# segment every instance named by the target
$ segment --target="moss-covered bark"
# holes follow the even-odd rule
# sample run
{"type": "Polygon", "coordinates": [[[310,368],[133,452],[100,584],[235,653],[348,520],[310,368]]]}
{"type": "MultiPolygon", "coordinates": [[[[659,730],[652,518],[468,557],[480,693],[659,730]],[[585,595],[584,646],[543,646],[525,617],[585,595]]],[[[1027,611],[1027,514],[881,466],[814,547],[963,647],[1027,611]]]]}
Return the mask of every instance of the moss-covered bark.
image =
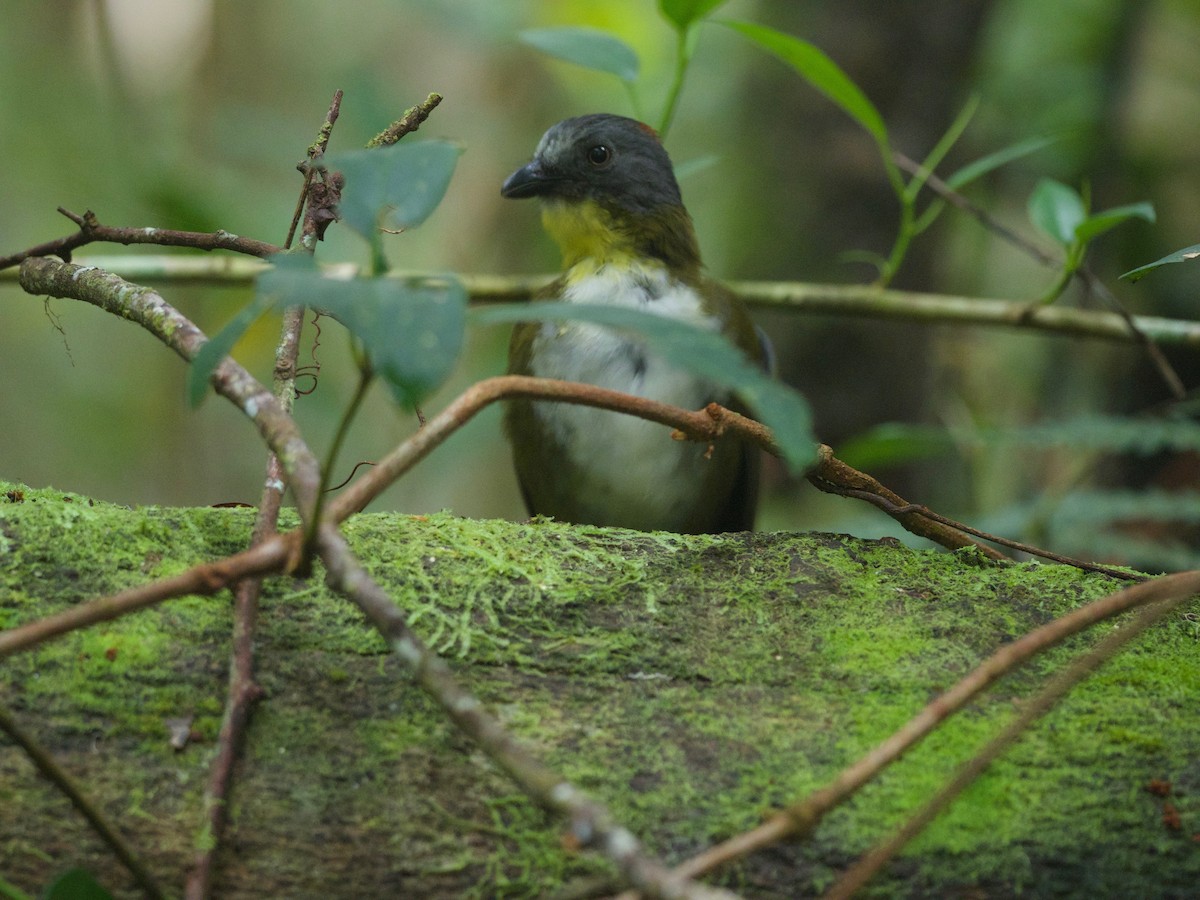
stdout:
{"type": "MultiPolygon", "coordinates": [[[[945,554],[821,533],[681,537],[562,526],[378,514],[359,516],[345,528],[355,548],[411,615],[417,630],[451,659],[463,680],[513,731],[584,789],[601,798],[656,852],[673,861],[755,824],[764,813],[824,783],[1001,644],[1118,584],[1056,565],[992,566],[971,553],[945,554]]],[[[260,625],[258,668],[267,698],[257,707],[234,797],[229,845],[221,852],[217,894],[223,897],[544,896],[564,880],[605,871],[604,862],[563,852],[554,826],[447,724],[348,603],[329,595],[316,578],[269,582],[260,625]]],[[[1099,672],[967,792],[871,889],[880,896],[1011,896],[1186,896],[1200,878],[1200,608],[1193,602],[1099,672]],[[1182,829],[1163,825],[1163,800],[1144,789],[1151,779],[1169,780],[1182,829]]],[[[231,618],[229,596],[174,601],[0,662],[0,700],[80,778],[167,884],[180,885],[198,841],[199,804],[223,703],[231,618]],[[165,720],[191,716],[198,740],[179,753],[170,749],[165,720]]],[[[22,490],[0,483],[0,628],[236,551],[248,537],[249,510],[120,508],[49,490],[22,490]]],[[[1043,674],[1094,640],[1079,639],[997,686],[986,702],[961,714],[823,824],[811,842],[772,849],[723,876],[726,884],[754,898],[810,896],[903,818],[1009,717],[1043,674]]],[[[84,865],[120,894],[130,881],[67,804],[14,747],[0,739],[0,878],[33,892],[70,865],[84,865]]]]}

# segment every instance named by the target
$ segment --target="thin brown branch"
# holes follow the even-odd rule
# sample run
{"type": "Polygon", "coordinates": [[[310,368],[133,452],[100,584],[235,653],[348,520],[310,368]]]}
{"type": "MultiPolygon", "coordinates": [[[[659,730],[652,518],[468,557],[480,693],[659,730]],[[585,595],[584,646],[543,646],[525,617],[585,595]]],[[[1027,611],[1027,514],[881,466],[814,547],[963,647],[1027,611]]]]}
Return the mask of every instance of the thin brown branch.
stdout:
{"type": "Polygon", "coordinates": [[[1174,398],[1178,400],[1186,399],[1187,391],[1180,377],[1168,360],[1157,342],[1140,327],[1136,319],[1120,301],[1094,273],[1085,266],[1077,270],[1076,274],[1084,283],[1086,287],[1121,317],[1134,341],[1140,345],[1155,367],[1174,398]]]}
{"type": "Polygon", "coordinates": [[[92,210],[79,215],[59,207],[58,211],[78,225],[80,229],[73,234],[41,244],[9,256],[0,258],[0,270],[19,264],[28,258],[56,256],[69,263],[73,249],[96,242],[118,243],[123,245],[142,244],[184,247],[201,251],[227,250],[261,258],[281,252],[282,248],[268,243],[220,231],[209,233],[190,232],[150,227],[113,227],[100,224],[92,210]]]}
{"type": "MultiPolygon", "coordinates": [[[[212,764],[204,802],[204,812],[209,840],[197,854],[185,887],[186,900],[206,900],[211,894],[216,854],[223,838],[235,767],[254,705],[264,694],[254,676],[254,648],[262,578],[250,578],[239,582],[235,591],[234,624],[226,706],[218,739],[218,750],[212,764]]],[[[273,369],[275,398],[281,411],[290,418],[297,395],[295,381],[305,308],[292,306],[285,310],[273,369]]],[[[288,475],[276,453],[268,452],[266,479],[250,543],[252,549],[278,536],[278,520],[288,475]]],[[[298,220],[313,193],[313,176],[326,150],[340,112],[343,91],[336,90],[316,140],[308,149],[304,183],[284,247],[290,247],[298,220]]],[[[302,244],[311,254],[314,241],[322,236],[325,226],[337,215],[333,210],[315,211],[312,203],[305,218],[302,244]]],[[[322,203],[330,198],[329,192],[318,192],[322,203]]]]}
{"type": "MultiPolygon", "coordinates": [[[[332,502],[327,512],[337,522],[360,510],[487,405],[509,398],[556,400],[627,413],[671,427],[690,441],[711,442],[728,433],[749,440],[775,456],[780,454],[770,429],[753,420],[713,403],[703,411],[690,411],[586,384],[518,376],[499,376],[473,384],[420,430],[377,463],[373,469],[332,502]]],[[[819,490],[868,500],[892,516],[905,529],[951,550],[971,546],[998,562],[1009,558],[968,535],[972,534],[1001,543],[1007,540],[973,529],[905,500],[873,478],[836,459],[828,445],[818,447],[818,461],[807,477],[819,490]]],[[[1126,579],[1139,577],[1064,557],[1021,543],[1022,551],[1126,579]]]]}
{"type": "MultiPolygon", "coordinates": [[[[822,490],[839,495],[863,500],[872,504],[903,524],[909,516],[916,516],[947,527],[950,535],[961,532],[1025,553],[1086,571],[1099,573],[1118,580],[1143,581],[1149,576],[1128,572],[1077,559],[986,532],[937,513],[922,505],[909,503],[899,504],[876,491],[843,486],[816,479],[810,474],[809,481],[822,490]]],[[[849,467],[835,460],[840,466],[853,472],[849,467]]],[[[913,531],[906,523],[906,529],[913,531]]]]}
{"type": "Polygon", "coordinates": [[[585,384],[511,375],[485,379],[469,387],[422,428],[382,459],[365,475],[329,504],[326,514],[335,521],[341,521],[366,505],[485,407],[500,400],[515,398],[555,400],[623,412],[659,423],[682,432],[691,440],[710,443],[726,429],[744,429],[743,434],[774,448],[768,429],[727,409],[713,415],[706,411],[688,411],[666,404],[585,384]]]}
{"type": "Polygon", "coordinates": [[[1158,589],[1142,600],[1143,606],[1134,620],[1107,635],[1094,647],[1079,656],[1066,668],[1058,673],[1021,709],[1020,713],[889,839],[863,857],[842,875],[825,896],[829,900],[846,900],[861,888],[909,842],[915,837],[995,760],[1039,719],[1052,710],[1067,693],[1120,651],[1124,646],[1179,606],[1193,597],[1200,588],[1200,572],[1183,573],[1172,582],[1162,578],[1151,584],[1158,589]]]}
{"type": "Polygon", "coordinates": [[[166,896],[153,877],[142,863],[133,849],[117,830],[90,801],[73,779],[35,739],[21,728],[5,708],[0,707],[0,730],[21,748],[41,774],[65,796],[125,866],[148,897],[160,900],[166,896]]]}
{"type": "Polygon", "coordinates": [[[19,626],[0,631],[0,659],[74,630],[117,618],[174,598],[192,595],[212,595],[244,578],[284,571],[298,543],[299,532],[293,532],[216,562],[200,564],[180,574],[71,607],[59,613],[19,626]]]}
{"type": "Polygon", "coordinates": [[[1007,557],[990,547],[972,539],[948,522],[939,521],[923,513],[924,508],[909,503],[872,477],[838,460],[829,446],[821,445],[818,449],[818,462],[806,476],[809,482],[820,491],[866,500],[884,511],[909,532],[932,541],[951,550],[972,546],[993,560],[1006,561],[1007,557]]]}
{"type": "Polygon", "coordinates": [[[436,93],[430,93],[422,103],[406,110],[402,117],[394,122],[373,138],[366,145],[368,149],[392,145],[398,141],[408,133],[415,132],[444,98],[436,93]]]}
{"type": "Polygon", "coordinates": [[[1132,609],[1173,597],[1187,597],[1200,591],[1200,572],[1194,571],[1167,576],[1135,585],[1083,606],[1005,645],[858,761],[842,771],[831,783],[784,810],[756,828],[713,847],[676,868],[678,874],[696,877],[786,839],[804,838],[813,832],[825,815],[873,779],[1002,676],[1017,668],[1035,655],[1100,622],[1132,609]]]}

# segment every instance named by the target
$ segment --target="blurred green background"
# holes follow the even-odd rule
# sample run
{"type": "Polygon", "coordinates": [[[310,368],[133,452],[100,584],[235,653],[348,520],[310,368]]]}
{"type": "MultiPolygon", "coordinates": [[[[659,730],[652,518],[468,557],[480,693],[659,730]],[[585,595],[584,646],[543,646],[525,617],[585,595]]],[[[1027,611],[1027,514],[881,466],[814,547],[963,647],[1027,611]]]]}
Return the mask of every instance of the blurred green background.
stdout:
{"type": "MultiPolygon", "coordinates": [[[[387,239],[389,258],[397,267],[508,275],[555,270],[557,253],[540,231],[535,204],[502,202],[498,187],[554,121],[589,111],[633,112],[618,81],[541,56],[518,40],[521,29],[581,24],[613,31],[642,55],[641,97],[653,121],[667,90],[676,39],[651,0],[399,0],[337,4],[312,0],[30,0],[7,4],[0,45],[0,255],[71,232],[54,207],[95,211],[104,224],[228,231],[282,243],[301,183],[293,167],[313,140],[336,87],[346,92],[330,150],[354,149],[432,90],[446,97],[419,135],[451,138],[467,148],[443,205],[421,229],[387,239]]],[[[1032,135],[1055,135],[1057,143],[973,186],[969,196],[1029,236],[1024,202],[1039,177],[1089,185],[1096,210],[1146,199],[1156,205],[1159,222],[1128,224],[1101,239],[1090,263],[1134,312],[1195,318],[1200,271],[1172,266],[1135,286],[1116,283],[1116,274],[1200,240],[1200,5],[1193,0],[1128,3],[1111,0],[929,0],[925,2],[732,2],[720,14],[761,22],[812,41],[830,55],[880,108],[898,149],[921,158],[973,93],[981,108],[946,170],[1032,135]]],[[[251,427],[216,397],[194,412],[183,401],[184,366],[137,328],[78,303],[29,298],[10,281],[0,284],[0,476],[127,503],[194,504],[258,500],[264,457],[251,427]]],[[[719,161],[682,181],[709,269],[725,279],[867,282],[875,273],[844,253],[889,250],[898,209],[869,138],[792,72],[724,28],[705,25],[667,145],[677,164],[715,154],[719,161]]],[[[925,423],[959,429],[1070,418],[1085,413],[1132,414],[1166,399],[1166,390],[1140,351],[1126,346],[1001,331],[764,313],[757,318],[778,343],[783,377],[810,397],[820,439],[836,447],[884,422],[925,423]]],[[[952,515],[1058,544],[1062,552],[1101,554],[1087,537],[1043,533],[1022,509],[1085,484],[1196,484],[1196,460],[1101,460],[1073,450],[1029,452],[971,444],[957,454],[872,472],[905,495],[952,515]]],[[[495,409],[472,423],[380,500],[379,508],[519,518],[523,515],[495,409]]],[[[1036,298],[1054,275],[953,210],[917,241],[894,287],[1015,300],[1036,298]]],[[[889,533],[891,521],[861,504],[826,497],[772,469],[761,528],[889,533]]],[[[354,383],[343,334],[326,319],[318,353],[324,366],[317,392],[298,401],[298,418],[321,450],[354,383]]],[[[415,427],[377,386],[340,464],[378,458],[415,427]]],[[[249,290],[163,285],[167,298],[211,334],[250,298],[249,290]]],[[[458,373],[425,408],[432,412],[474,379],[503,371],[505,332],[472,332],[458,373]]],[[[276,325],[268,320],[239,345],[238,358],[268,380],[276,325]]],[[[335,226],[317,258],[363,261],[360,242],[335,226]]],[[[1194,354],[1169,353],[1189,387],[1200,373],[1194,354]]],[[[154,251],[95,246],[79,254],[154,251]]],[[[1061,302],[1084,302],[1074,287],[1061,302]]]]}

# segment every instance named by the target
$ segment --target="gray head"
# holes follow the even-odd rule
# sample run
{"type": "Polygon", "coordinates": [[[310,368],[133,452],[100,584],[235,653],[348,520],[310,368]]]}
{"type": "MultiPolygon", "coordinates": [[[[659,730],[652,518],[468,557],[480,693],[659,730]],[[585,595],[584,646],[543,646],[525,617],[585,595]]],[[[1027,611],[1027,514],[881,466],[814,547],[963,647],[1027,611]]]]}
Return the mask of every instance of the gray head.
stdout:
{"type": "Polygon", "coordinates": [[[501,192],[507,198],[539,197],[569,201],[594,200],[606,209],[637,214],[651,213],[664,207],[681,207],[682,201],[670,159],[652,128],[633,119],[609,114],[592,114],[565,120],[551,127],[542,138],[530,163],[513,173],[504,183],[501,192]]]}

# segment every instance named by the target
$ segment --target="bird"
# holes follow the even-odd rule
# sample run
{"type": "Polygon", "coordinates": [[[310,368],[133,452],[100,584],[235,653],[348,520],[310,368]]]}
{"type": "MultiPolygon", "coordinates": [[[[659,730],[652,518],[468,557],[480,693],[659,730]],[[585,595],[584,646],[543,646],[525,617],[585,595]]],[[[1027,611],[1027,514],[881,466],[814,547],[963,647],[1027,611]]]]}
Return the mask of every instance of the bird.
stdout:
{"type": "MultiPolygon", "coordinates": [[[[704,269],[691,216],[685,208],[669,155],[652,127],[628,117],[602,113],[567,118],[544,133],[530,162],[513,172],[501,186],[503,198],[539,198],[543,227],[562,252],[563,272],[533,299],[630,307],[721,332],[753,362],[768,367],[769,349],[740,299],[704,269]]],[[[723,438],[712,445],[674,440],[666,426],[620,413],[565,403],[516,399],[508,401],[503,424],[528,513],[577,524],[690,534],[752,531],[757,503],[760,450],[742,441],[723,438]]],[[[634,336],[589,323],[529,322],[514,325],[509,348],[508,373],[582,382],[694,410],[713,402],[740,410],[737,398],[700,377],[667,364],[634,336]]]]}

